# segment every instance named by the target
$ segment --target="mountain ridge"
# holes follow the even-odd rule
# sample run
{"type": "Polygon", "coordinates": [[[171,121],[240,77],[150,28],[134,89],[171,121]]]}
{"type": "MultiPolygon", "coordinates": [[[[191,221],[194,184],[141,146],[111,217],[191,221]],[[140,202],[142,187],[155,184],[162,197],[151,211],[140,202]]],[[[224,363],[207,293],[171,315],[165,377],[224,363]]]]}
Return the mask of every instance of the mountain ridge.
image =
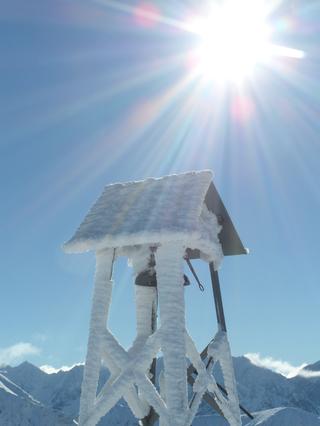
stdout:
{"type": "MultiPolygon", "coordinates": [[[[26,361],[15,367],[7,366],[0,369],[0,424],[7,426],[42,425],[51,426],[73,425],[79,411],[80,392],[83,372],[83,365],[77,365],[67,371],[60,371],[49,374],[27,361],[26,361]],[[31,423],[23,423],[23,417],[30,419],[31,423]]],[[[243,424],[250,426],[260,425],[299,426],[320,426],[320,377],[314,377],[310,378],[297,376],[289,379],[268,369],[255,365],[247,358],[243,356],[233,358],[240,400],[241,404],[250,411],[256,413],[255,418],[251,423],[249,418],[243,417],[243,424]],[[291,422],[296,415],[296,423],[291,422]]],[[[137,421],[123,401],[119,401],[117,405],[99,422],[99,426],[118,426],[122,425],[132,426],[137,425],[137,421]]],[[[217,416],[208,405],[202,403],[193,426],[205,426],[214,420],[214,424],[226,426],[226,421],[222,418],[217,416]]],[[[108,376],[107,370],[102,370],[99,387],[104,383],[108,376]]],[[[320,367],[320,361],[309,365],[312,369],[320,367]]],[[[222,378],[218,369],[215,374],[218,381],[222,383],[222,378]]]]}

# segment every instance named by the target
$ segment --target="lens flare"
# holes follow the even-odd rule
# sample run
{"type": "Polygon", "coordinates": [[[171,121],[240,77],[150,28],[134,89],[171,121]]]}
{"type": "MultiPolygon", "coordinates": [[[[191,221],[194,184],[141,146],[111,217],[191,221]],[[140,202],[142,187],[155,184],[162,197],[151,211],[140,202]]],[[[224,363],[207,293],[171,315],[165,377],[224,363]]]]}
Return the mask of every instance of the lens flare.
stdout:
{"type": "Polygon", "coordinates": [[[267,23],[267,11],[263,2],[248,0],[243,2],[228,1],[221,6],[214,7],[206,18],[193,23],[192,31],[198,35],[200,42],[196,51],[196,55],[198,59],[198,73],[209,79],[224,80],[240,82],[251,74],[256,64],[264,60],[269,52],[269,39],[271,31],[267,23]]]}

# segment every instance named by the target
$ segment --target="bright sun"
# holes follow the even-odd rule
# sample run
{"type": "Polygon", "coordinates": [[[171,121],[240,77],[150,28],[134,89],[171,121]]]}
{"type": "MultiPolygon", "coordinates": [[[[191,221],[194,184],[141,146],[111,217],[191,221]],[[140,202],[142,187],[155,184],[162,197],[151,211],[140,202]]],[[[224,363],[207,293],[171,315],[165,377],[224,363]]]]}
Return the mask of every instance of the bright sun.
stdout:
{"type": "Polygon", "coordinates": [[[246,0],[240,1],[235,0],[224,2],[222,6],[215,6],[210,12],[206,18],[193,22],[191,30],[200,37],[200,43],[195,53],[196,57],[196,64],[197,72],[207,79],[212,79],[220,81],[229,81],[240,83],[251,74],[256,64],[263,61],[268,57],[270,50],[270,45],[269,40],[271,31],[267,24],[267,11],[262,2],[258,0],[246,0]]]}

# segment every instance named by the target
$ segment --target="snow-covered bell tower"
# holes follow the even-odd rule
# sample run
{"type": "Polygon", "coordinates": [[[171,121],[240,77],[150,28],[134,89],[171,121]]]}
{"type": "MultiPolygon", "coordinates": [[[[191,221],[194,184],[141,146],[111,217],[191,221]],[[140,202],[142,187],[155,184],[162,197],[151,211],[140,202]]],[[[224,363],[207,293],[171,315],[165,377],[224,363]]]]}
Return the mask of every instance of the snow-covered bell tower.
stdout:
{"type": "Polygon", "coordinates": [[[64,246],[65,251],[73,253],[94,250],[96,254],[96,272],[87,352],[80,404],[80,426],[94,426],[123,397],[141,425],[152,425],[158,418],[161,426],[190,426],[203,398],[228,420],[230,425],[241,425],[239,404],[230,350],[227,335],[217,269],[224,255],[242,254],[246,253],[227,212],[212,182],[211,171],[201,171],[168,176],[157,179],[151,178],[141,181],[108,185],[91,209],[74,235],[64,246]],[[200,355],[185,326],[184,280],[183,267],[186,260],[192,269],[190,259],[200,258],[209,264],[218,324],[217,334],[200,355]],[[128,352],[121,346],[108,328],[108,316],[113,284],[112,277],[113,265],[119,255],[128,257],[136,275],[135,295],[137,336],[128,352]],[[159,350],[163,355],[164,368],[159,377],[159,385],[155,386],[154,367],[159,350]],[[102,363],[108,367],[111,375],[97,395],[97,388],[99,375],[102,363]],[[212,373],[213,364],[219,362],[224,380],[224,388],[217,383],[212,373]],[[160,312],[160,326],[156,327],[156,313],[158,305],[160,312]],[[188,397],[188,382],[192,385],[193,394],[190,401],[188,397]]]}

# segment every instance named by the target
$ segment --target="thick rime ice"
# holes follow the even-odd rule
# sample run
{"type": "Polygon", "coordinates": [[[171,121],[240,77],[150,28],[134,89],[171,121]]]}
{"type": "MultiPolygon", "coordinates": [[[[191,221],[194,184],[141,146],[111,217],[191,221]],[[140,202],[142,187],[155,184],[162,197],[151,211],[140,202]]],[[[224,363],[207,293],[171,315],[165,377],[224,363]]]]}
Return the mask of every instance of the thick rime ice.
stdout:
{"type": "Polygon", "coordinates": [[[80,423],[85,421],[89,414],[89,412],[95,401],[101,363],[101,336],[105,328],[111,299],[112,285],[110,278],[112,271],[112,266],[113,250],[103,250],[96,253],[96,266],[95,285],[90,325],[87,356],[86,359],[84,377],[82,387],[80,406],[80,423]]]}
{"type": "Polygon", "coordinates": [[[157,309],[157,292],[156,288],[150,287],[139,286],[135,286],[136,312],[136,319],[137,337],[147,337],[152,334],[152,315],[157,309]]]}
{"type": "Polygon", "coordinates": [[[218,235],[222,228],[219,224],[215,214],[209,211],[204,203],[199,220],[199,238],[192,240],[188,239],[188,248],[195,248],[200,250],[201,255],[202,259],[208,262],[213,261],[215,265],[215,269],[218,269],[223,257],[223,254],[221,246],[218,235]]]}
{"type": "Polygon", "coordinates": [[[229,422],[231,426],[237,426],[241,424],[240,417],[239,403],[233,366],[230,348],[226,332],[219,330],[208,348],[208,355],[215,360],[219,361],[223,376],[225,386],[228,396],[227,400],[218,388],[214,380],[209,385],[209,389],[218,396],[217,402],[222,411],[229,422]]]}
{"type": "Polygon", "coordinates": [[[140,245],[142,246],[131,247],[127,247],[121,250],[121,254],[127,255],[129,265],[133,268],[135,275],[137,275],[144,270],[149,269],[150,273],[154,273],[154,268],[149,268],[150,254],[151,254],[149,245],[140,245]]]}
{"type": "MultiPolygon", "coordinates": [[[[201,171],[163,177],[158,179],[150,178],[144,181],[132,182],[121,184],[115,184],[106,186],[103,193],[93,206],[73,237],[63,246],[67,252],[79,252],[109,247],[121,247],[139,244],[149,244],[181,240],[188,236],[188,240],[197,241],[203,237],[203,216],[200,223],[200,217],[205,196],[213,174],[209,171],[201,171]]],[[[206,234],[205,239],[209,239],[206,234]]]]}
{"type": "MultiPolygon", "coordinates": [[[[136,285],[135,288],[136,310],[136,323],[137,335],[136,340],[140,341],[148,337],[156,330],[152,327],[156,328],[157,295],[157,291],[156,288],[149,287],[145,287],[136,285]]],[[[139,392],[140,397],[145,403],[143,396],[143,392],[139,392]]],[[[146,371],[150,379],[150,380],[154,379],[148,371],[146,371]]]]}
{"type": "Polygon", "coordinates": [[[184,252],[182,243],[172,243],[159,247],[156,253],[156,266],[161,323],[162,336],[161,345],[164,361],[164,373],[166,402],[170,419],[168,426],[184,426],[187,412],[187,389],[186,366],[185,321],[184,300],[183,271],[182,260],[184,252]]]}
{"type": "Polygon", "coordinates": [[[88,346],[80,404],[80,426],[94,426],[121,398],[125,399],[134,415],[141,419],[149,414],[151,407],[159,414],[160,426],[190,426],[206,391],[212,391],[218,405],[231,426],[237,426],[241,423],[230,351],[226,334],[220,331],[208,347],[209,365],[205,365],[185,327],[185,317],[183,259],[188,248],[198,250],[202,259],[218,267],[223,255],[218,235],[221,229],[216,217],[206,206],[205,198],[212,176],[210,171],[201,171],[169,176],[162,178],[107,186],[71,240],[65,244],[65,250],[71,252],[96,250],[96,270],[88,346]],[[150,274],[156,274],[157,288],[135,285],[136,321],[137,335],[129,350],[125,350],[108,329],[107,325],[112,289],[112,268],[117,256],[126,255],[136,275],[149,269],[150,274]],[[152,383],[150,369],[153,360],[160,350],[163,354],[164,369],[160,376],[160,392],[152,383]],[[190,408],[188,403],[187,372],[187,357],[198,372],[193,388],[195,394],[190,408]],[[228,395],[227,399],[220,391],[211,373],[215,361],[220,363],[228,395]],[[97,386],[102,363],[110,370],[110,376],[97,396],[97,386]],[[157,329],[156,313],[159,303],[161,327],[157,329]]]}

